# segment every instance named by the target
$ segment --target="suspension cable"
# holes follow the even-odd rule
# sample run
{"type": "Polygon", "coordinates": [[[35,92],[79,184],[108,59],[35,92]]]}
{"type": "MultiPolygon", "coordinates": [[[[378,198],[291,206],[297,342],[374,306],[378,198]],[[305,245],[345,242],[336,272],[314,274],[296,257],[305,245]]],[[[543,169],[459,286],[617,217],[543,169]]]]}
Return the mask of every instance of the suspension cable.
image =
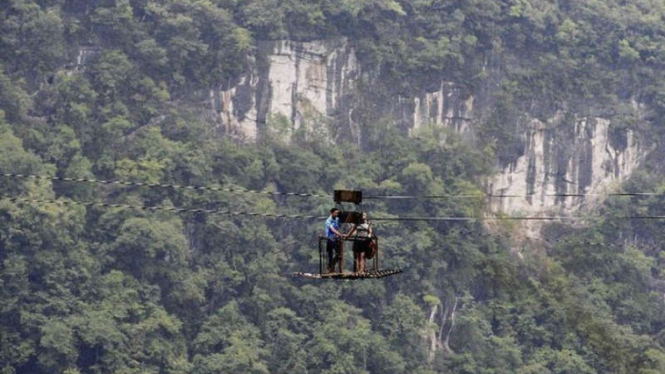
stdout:
{"type": "Polygon", "coordinates": [[[571,193],[549,194],[511,194],[507,195],[501,194],[491,194],[487,193],[471,194],[452,194],[430,195],[375,195],[363,196],[363,199],[369,199],[378,200],[383,199],[388,200],[395,199],[393,200],[426,199],[444,199],[467,198],[487,198],[491,199],[498,198],[516,198],[539,197],[580,197],[603,196],[609,196],[613,197],[622,196],[661,196],[664,194],[653,192],[639,192],[635,193],[571,193]]]}
{"type": "MultiPolygon", "coordinates": [[[[313,193],[291,192],[282,192],[264,191],[239,188],[196,185],[188,185],[157,183],[150,183],[119,180],[104,180],[88,178],[59,177],[55,176],[14,173],[0,173],[0,177],[10,178],[31,179],[48,180],[61,182],[84,183],[111,185],[133,186],[150,188],[195,190],[204,191],[215,191],[242,194],[260,194],[278,196],[313,198],[324,198],[329,199],[330,195],[325,195],[313,193]]],[[[492,194],[488,193],[466,194],[411,195],[365,195],[362,199],[371,200],[422,200],[484,198],[492,199],[503,198],[551,197],[590,197],[594,196],[599,197],[605,196],[610,197],[634,197],[663,196],[663,193],[651,192],[637,192],[633,193],[558,193],[552,194],[492,194]]]]}
{"type": "Polygon", "coordinates": [[[64,205],[76,205],[88,207],[113,208],[128,209],[147,211],[159,211],[181,213],[193,213],[216,214],[236,216],[243,215],[270,218],[301,219],[326,219],[328,216],[302,215],[295,215],[249,212],[214,209],[192,208],[169,207],[149,206],[141,205],[123,204],[99,202],[81,202],[73,200],[49,199],[36,199],[20,197],[9,197],[4,200],[16,203],[28,203],[64,205]]]}
{"type": "MultiPolygon", "coordinates": [[[[161,211],[181,213],[194,213],[217,214],[236,216],[250,216],[270,218],[322,220],[327,218],[327,216],[306,215],[296,215],[250,212],[214,209],[170,207],[146,206],[142,205],[122,204],[99,202],[82,202],[74,200],[50,199],[37,199],[21,197],[8,197],[4,200],[17,203],[27,203],[77,205],[89,207],[114,208],[130,209],[148,211],[161,211]]],[[[527,221],[586,220],[599,217],[597,216],[552,216],[548,217],[530,216],[504,216],[482,217],[460,216],[420,217],[383,217],[380,216],[372,218],[372,221],[378,222],[385,221],[427,221],[431,222],[448,221],[465,221],[469,222],[484,221],[499,221],[510,220],[527,221]]],[[[616,217],[621,219],[648,220],[664,220],[665,216],[655,215],[649,216],[632,216],[616,217]]]]}
{"type": "Polygon", "coordinates": [[[62,177],[43,175],[24,174],[16,173],[2,173],[0,176],[10,178],[34,179],[67,182],[112,185],[116,185],[135,186],[151,188],[174,189],[181,189],[205,191],[217,191],[235,193],[247,193],[286,196],[322,198],[329,198],[331,196],[311,193],[279,192],[252,190],[240,188],[228,188],[212,186],[190,185],[169,184],[136,182],[120,180],[104,180],[85,178],[78,178],[62,177]]]}

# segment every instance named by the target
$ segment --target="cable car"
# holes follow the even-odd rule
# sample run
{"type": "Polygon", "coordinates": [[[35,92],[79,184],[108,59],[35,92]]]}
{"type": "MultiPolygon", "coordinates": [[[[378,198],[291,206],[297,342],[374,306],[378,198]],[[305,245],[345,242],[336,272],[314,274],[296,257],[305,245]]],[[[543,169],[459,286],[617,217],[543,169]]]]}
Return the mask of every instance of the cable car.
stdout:
{"type": "MultiPolygon", "coordinates": [[[[322,279],[360,279],[381,278],[400,273],[403,271],[399,269],[385,269],[381,270],[379,266],[380,262],[379,239],[375,234],[371,236],[366,248],[364,248],[365,269],[362,271],[358,271],[358,264],[355,257],[353,263],[353,272],[345,271],[344,266],[344,251],[345,243],[351,242],[351,248],[364,242],[366,243],[368,238],[355,236],[339,239],[338,252],[333,254],[333,264],[329,263],[327,248],[327,237],[323,235],[319,235],[318,239],[319,261],[319,273],[306,273],[300,272],[294,274],[309,278],[322,279]]],[[[333,199],[340,208],[340,212],[338,216],[340,224],[350,224],[356,226],[361,222],[362,217],[361,212],[353,211],[345,211],[342,202],[353,202],[356,206],[362,202],[362,191],[335,190],[333,199]]]]}

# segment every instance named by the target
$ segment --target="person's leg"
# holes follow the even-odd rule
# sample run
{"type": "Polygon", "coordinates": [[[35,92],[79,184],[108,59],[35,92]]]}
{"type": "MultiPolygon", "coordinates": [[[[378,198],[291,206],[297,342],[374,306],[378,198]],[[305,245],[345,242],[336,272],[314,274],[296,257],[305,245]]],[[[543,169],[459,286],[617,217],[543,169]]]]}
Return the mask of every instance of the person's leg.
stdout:
{"type": "Polygon", "coordinates": [[[353,254],[353,271],[354,273],[357,272],[357,254],[354,247],[353,254]]]}
{"type": "Polygon", "coordinates": [[[342,248],[342,240],[336,240],[335,243],[335,253],[334,264],[333,268],[337,264],[339,268],[339,273],[343,273],[342,264],[342,252],[341,254],[342,248]]]}
{"type": "Polygon", "coordinates": [[[360,272],[365,272],[365,255],[367,248],[367,242],[365,241],[363,241],[361,250],[359,252],[359,264],[360,272]]]}
{"type": "Polygon", "coordinates": [[[336,252],[335,245],[336,244],[333,240],[329,239],[327,239],[327,244],[326,246],[328,263],[327,264],[328,273],[330,273],[334,272],[334,252],[336,252]]]}
{"type": "Polygon", "coordinates": [[[358,252],[359,271],[359,272],[364,273],[365,271],[365,262],[364,255],[365,251],[364,250],[358,252]]]}
{"type": "Polygon", "coordinates": [[[358,258],[358,251],[360,248],[358,247],[358,243],[354,241],[352,246],[353,258],[353,271],[354,273],[358,271],[358,265],[359,267],[358,258]]]}

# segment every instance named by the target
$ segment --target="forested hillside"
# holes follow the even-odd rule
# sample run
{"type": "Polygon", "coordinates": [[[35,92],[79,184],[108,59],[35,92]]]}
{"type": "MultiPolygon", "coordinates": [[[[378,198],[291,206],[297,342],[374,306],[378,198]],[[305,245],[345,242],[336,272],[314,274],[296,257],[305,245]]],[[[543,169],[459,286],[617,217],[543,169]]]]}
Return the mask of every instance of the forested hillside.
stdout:
{"type": "MultiPolygon", "coordinates": [[[[0,4],[0,173],[101,180],[220,187],[221,191],[0,176],[0,370],[2,374],[166,374],[269,373],[642,374],[665,373],[665,258],[659,253],[665,236],[663,220],[629,220],[624,217],[665,215],[663,195],[610,198],[582,225],[546,224],[539,242],[524,241],[515,222],[502,221],[489,227],[481,222],[377,222],[385,267],[401,267],[405,273],[384,279],[352,282],[314,281],[287,276],[289,272],[318,270],[317,238],[324,222],[168,210],[178,208],[326,216],[331,198],[280,196],[238,191],[305,192],[329,196],[334,188],[357,188],[376,194],[477,194],[498,163],[513,156],[518,136],[510,120],[535,101],[544,112],[567,105],[611,113],[618,129],[631,127],[658,145],[665,111],[665,2],[656,0],[607,1],[445,0],[3,0],[0,4]],[[179,105],[193,90],[204,89],[242,73],[258,40],[314,40],[344,35],[353,43],[363,64],[374,67],[387,83],[403,91],[434,76],[493,90],[495,116],[478,130],[478,144],[469,143],[444,127],[423,127],[409,136],[388,119],[363,123],[363,144],[348,141],[343,133],[333,138],[298,132],[290,139],[272,136],[271,123],[255,144],[238,143],[179,105]],[[625,104],[629,98],[649,108],[647,122],[635,122],[625,104]],[[488,69],[502,69],[504,80],[489,83],[488,69]]],[[[371,216],[482,216],[487,207],[485,198],[367,201],[362,206],[371,216]]],[[[661,149],[656,147],[645,164],[621,189],[630,192],[665,192],[661,149]]]]}

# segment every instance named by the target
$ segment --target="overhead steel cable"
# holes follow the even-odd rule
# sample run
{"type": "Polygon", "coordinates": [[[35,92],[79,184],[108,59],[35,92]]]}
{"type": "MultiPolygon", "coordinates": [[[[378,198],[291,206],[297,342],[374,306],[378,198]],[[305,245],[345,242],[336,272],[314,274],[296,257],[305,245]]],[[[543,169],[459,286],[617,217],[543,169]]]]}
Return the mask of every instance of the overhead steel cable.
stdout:
{"type": "MultiPolygon", "coordinates": [[[[57,181],[61,182],[84,183],[108,185],[134,186],[139,187],[169,189],[173,189],[226,192],[241,194],[245,193],[250,194],[259,194],[277,196],[286,196],[310,198],[323,198],[328,199],[332,196],[313,193],[268,191],[254,190],[241,188],[195,185],[188,185],[138,182],[121,180],[105,180],[89,178],[57,177],[58,176],[11,173],[0,173],[0,177],[23,179],[33,179],[57,181]]],[[[603,196],[613,197],[630,196],[664,196],[664,193],[652,192],[639,192],[627,193],[572,193],[550,194],[490,194],[486,193],[470,194],[449,194],[427,195],[364,195],[363,200],[404,200],[415,199],[413,200],[472,198],[515,198],[538,197],[580,197],[603,196]]]]}
{"type": "MultiPolygon", "coordinates": [[[[139,206],[124,204],[112,204],[92,202],[82,202],[63,200],[45,200],[22,198],[7,198],[6,201],[47,203],[69,205],[95,206],[111,208],[130,208],[139,210],[154,211],[181,212],[204,213],[218,213],[223,214],[231,212],[211,209],[192,209],[161,207],[155,207],[139,206]]],[[[569,237],[558,238],[532,237],[527,236],[523,238],[529,240],[542,241],[551,244],[556,244],[569,242],[586,245],[610,247],[622,247],[622,244],[613,243],[609,243],[601,241],[581,240],[572,239],[569,237]]],[[[514,234],[506,232],[485,232],[463,228],[462,229],[449,232],[448,234],[458,234],[483,237],[510,239],[514,239],[514,234]]],[[[323,216],[260,214],[272,218],[285,218],[290,219],[294,218],[313,219],[321,219],[328,218],[323,216]]],[[[282,252],[282,249],[272,251],[272,253],[282,252]]],[[[256,213],[246,213],[252,215],[260,215],[256,213]]],[[[240,214],[245,214],[242,212],[236,212],[240,214]]]]}
{"type": "Polygon", "coordinates": [[[280,196],[309,197],[320,198],[329,198],[331,196],[311,193],[279,192],[254,190],[238,188],[210,186],[192,185],[167,184],[159,183],[149,183],[119,180],[105,180],[86,178],[78,178],[62,177],[43,175],[24,174],[16,173],[1,173],[0,176],[8,178],[35,179],[79,183],[85,183],[109,185],[115,185],[134,186],[151,188],[174,189],[209,191],[216,191],[234,193],[243,193],[260,194],[280,196]]]}
{"type": "MultiPolygon", "coordinates": [[[[378,217],[370,219],[373,221],[428,221],[432,222],[437,221],[508,221],[552,221],[563,220],[567,221],[572,220],[586,220],[601,217],[599,216],[553,216],[549,217],[545,216],[541,217],[537,216],[512,216],[478,217],[459,217],[451,216],[449,217],[378,217]]],[[[660,220],[665,219],[665,216],[655,216],[632,216],[616,217],[614,218],[642,220],[660,220]]]]}
{"type": "Polygon", "coordinates": [[[129,209],[145,211],[159,211],[181,213],[194,213],[215,214],[237,216],[250,216],[270,218],[299,219],[326,219],[328,216],[302,215],[296,215],[250,212],[244,212],[228,210],[195,208],[165,207],[113,203],[97,202],[81,202],[73,200],[45,199],[36,199],[20,197],[10,197],[3,200],[18,203],[29,203],[63,205],[77,205],[89,207],[112,208],[129,209]]]}
{"type": "MultiPolygon", "coordinates": [[[[145,211],[160,211],[180,213],[193,213],[216,214],[235,216],[249,216],[269,218],[325,220],[328,216],[305,215],[297,214],[293,215],[287,214],[262,213],[215,209],[168,207],[150,206],[100,202],[82,202],[74,200],[48,199],[37,199],[22,197],[7,197],[3,200],[18,203],[25,203],[75,205],[90,207],[131,209],[145,211]]],[[[425,217],[379,217],[372,217],[372,221],[378,222],[385,221],[428,221],[432,222],[443,221],[492,221],[513,220],[528,221],[526,220],[543,221],[568,220],[586,220],[599,217],[600,216],[553,216],[549,217],[527,216],[505,216],[483,217],[457,216],[425,217]]],[[[659,220],[665,220],[665,216],[653,215],[651,216],[635,216],[613,217],[622,219],[659,220]]]]}
{"type": "Polygon", "coordinates": [[[511,194],[507,195],[499,194],[452,194],[430,195],[373,195],[363,196],[363,199],[372,200],[377,200],[384,199],[388,200],[393,199],[398,200],[421,199],[443,199],[466,198],[516,198],[539,197],[580,197],[603,196],[663,196],[663,193],[649,192],[638,192],[636,193],[572,193],[550,194],[511,194]]]}

